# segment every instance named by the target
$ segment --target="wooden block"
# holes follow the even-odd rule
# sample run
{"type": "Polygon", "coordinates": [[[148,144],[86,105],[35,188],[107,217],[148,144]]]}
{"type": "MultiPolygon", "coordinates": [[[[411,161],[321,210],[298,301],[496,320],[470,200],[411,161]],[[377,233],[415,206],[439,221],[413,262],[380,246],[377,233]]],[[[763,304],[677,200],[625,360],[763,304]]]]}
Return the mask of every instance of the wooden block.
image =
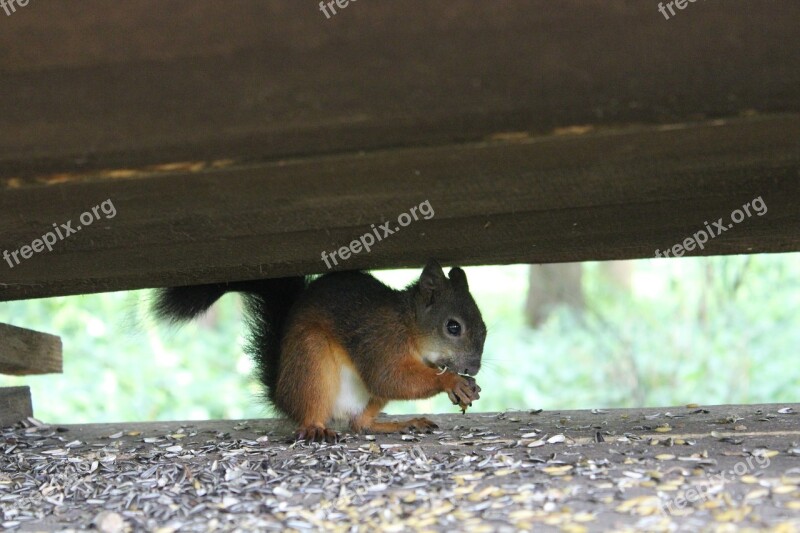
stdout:
{"type": "Polygon", "coordinates": [[[31,396],[29,387],[25,386],[18,387],[0,388],[0,427],[10,426],[28,417],[33,416],[31,396]]]}
{"type": "Polygon", "coordinates": [[[420,266],[430,257],[463,264],[554,262],[652,257],[762,194],[770,214],[752,218],[707,243],[702,255],[800,251],[800,184],[800,55],[790,43],[800,41],[800,1],[699,3],[667,22],[652,3],[575,0],[489,3],[464,0],[403,0],[357,3],[328,21],[315,3],[255,0],[209,3],[174,0],[168,10],[155,10],[150,0],[43,2],[3,18],[0,44],[0,300],[16,299],[325,272],[320,253],[338,248],[427,199],[437,214],[335,267],[345,269],[420,266]],[[9,256],[70,220],[76,229],[79,216],[110,198],[120,214],[101,220],[28,259],[9,256]]]}
{"type": "Polygon", "coordinates": [[[60,337],[0,323],[0,373],[14,375],[26,375],[56,373],[62,373],[62,343],[60,337]]]}
{"type": "Polygon", "coordinates": [[[269,162],[163,176],[153,173],[125,179],[91,177],[82,182],[0,189],[0,253],[15,250],[53,228],[52,223],[71,221],[74,229],[93,207],[112,198],[116,216],[106,219],[103,211],[94,223],[13,267],[0,257],[0,301],[108,291],[321,273],[327,270],[320,253],[338,250],[386,221],[393,233],[332,267],[338,270],[419,267],[432,257],[451,265],[535,263],[644,258],[682,242],[717,219],[727,220],[734,209],[761,196],[769,213],[753,215],[691,252],[691,256],[800,251],[800,149],[800,114],[698,123],[679,128],[644,127],[473,144],[387,150],[366,156],[357,154],[298,159],[289,163],[269,162]],[[398,217],[426,200],[435,214],[420,212],[417,220],[400,229],[398,217]]]}
{"type": "Polygon", "coordinates": [[[206,159],[251,161],[276,160],[291,156],[478,141],[500,134],[527,132],[538,135],[579,125],[669,124],[755,112],[800,112],[800,55],[792,44],[800,40],[800,1],[748,2],[702,2],[666,21],[653,2],[592,0],[489,2],[462,0],[401,0],[357,3],[328,21],[315,2],[252,0],[221,2],[171,1],[168,10],[154,8],[151,0],[82,0],[78,2],[39,2],[35,9],[21,9],[3,20],[0,35],[0,177],[11,179],[12,186],[39,173],[55,173],[47,182],[64,182],[64,171],[117,168],[116,176],[142,165],[206,159]]]}

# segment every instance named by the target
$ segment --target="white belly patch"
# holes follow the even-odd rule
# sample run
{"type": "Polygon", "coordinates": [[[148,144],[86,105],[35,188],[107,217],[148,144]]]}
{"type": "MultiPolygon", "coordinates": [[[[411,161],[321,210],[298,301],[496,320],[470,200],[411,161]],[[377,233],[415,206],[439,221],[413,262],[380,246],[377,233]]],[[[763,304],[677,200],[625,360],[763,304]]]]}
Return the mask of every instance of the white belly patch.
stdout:
{"type": "Polygon", "coordinates": [[[343,365],[340,369],[340,379],[339,390],[333,410],[332,417],[337,420],[348,420],[362,413],[366,407],[371,396],[359,375],[351,368],[343,365]]]}

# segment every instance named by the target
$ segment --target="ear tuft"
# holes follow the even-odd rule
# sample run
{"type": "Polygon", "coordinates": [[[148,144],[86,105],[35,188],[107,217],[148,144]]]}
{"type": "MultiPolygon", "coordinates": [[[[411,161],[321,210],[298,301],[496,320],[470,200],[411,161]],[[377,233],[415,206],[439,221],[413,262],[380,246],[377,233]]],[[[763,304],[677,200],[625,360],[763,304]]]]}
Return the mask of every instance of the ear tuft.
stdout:
{"type": "Polygon", "coordinates": [[[446,278],[440,265],[436,260],[430,259],[424,268],[419,280],[420,292],[426,305],[432,305],[435,292],[441,289],[447,278],[446,278]]]}
{"type": "Polygon", "coordinates": [[[450,270],[449,274],[449,278],[453,283],[456,288],[465,290],[469,291],[468,285],[467,278],[464,270],[458,267],[455,267],[450,270]]]}
{"type": "Polygon", "coordinates": [[[442,268],[436,260],[430,259],[424,268],[420,278],[420,285],[433,288],[439,288],[446,279],[442,268]]]}

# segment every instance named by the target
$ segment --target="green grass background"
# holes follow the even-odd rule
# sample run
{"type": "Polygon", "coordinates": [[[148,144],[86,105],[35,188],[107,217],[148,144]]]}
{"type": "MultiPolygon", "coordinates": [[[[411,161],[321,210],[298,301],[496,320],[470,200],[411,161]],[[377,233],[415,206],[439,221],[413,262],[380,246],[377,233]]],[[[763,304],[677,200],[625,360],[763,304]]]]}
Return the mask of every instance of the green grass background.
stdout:
{"type": "MultiPolygon", "coordinates": [[[[800,254],[770,255],[635,261],[632,292],[613,291],[605,282],[596,263],[584,263],[584,286],[588,310],[579,316],[564,308],[556,312],[537,330],[526,327],[523,312],[527,286],[527,265],[466,268],[470,283],[489,329],[482,371],[477,378],[484,392],[472,410],[551,409],[654,406],[800,401],[800,254]]],[[[226,295],[207,318],[175,330],[157,324],[147,315],[147,291],[0,303],[0,322],[61,335],[64,342],[64,373],[60,375],[0,378],[0,386],[31,385],[37,418],[56,423],[271,417],[272,411],[261,402],[259,385],[252,379],[252,364],[242,352],[244,334],[238,296],[226,295]]],[[[428,401],[390,403],[389,413],[457,412],[443,395],[428,401]]],[[[376,276],[399,288],[413,279],[419,271],[376,272],[376,276]]]]}

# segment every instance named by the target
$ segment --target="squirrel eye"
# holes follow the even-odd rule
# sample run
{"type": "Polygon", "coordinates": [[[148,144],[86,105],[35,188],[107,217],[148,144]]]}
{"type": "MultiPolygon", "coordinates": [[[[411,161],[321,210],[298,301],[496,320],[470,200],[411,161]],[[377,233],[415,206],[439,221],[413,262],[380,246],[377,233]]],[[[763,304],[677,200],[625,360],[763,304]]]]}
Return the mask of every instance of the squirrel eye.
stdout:
{"type": "Polygon", "coordinates": [[[449,319],[446,325],[446,328],[449,334],[453,336],[459,336],[461,333],[462,327],[460,323],[455,320],[449,319]]]}

